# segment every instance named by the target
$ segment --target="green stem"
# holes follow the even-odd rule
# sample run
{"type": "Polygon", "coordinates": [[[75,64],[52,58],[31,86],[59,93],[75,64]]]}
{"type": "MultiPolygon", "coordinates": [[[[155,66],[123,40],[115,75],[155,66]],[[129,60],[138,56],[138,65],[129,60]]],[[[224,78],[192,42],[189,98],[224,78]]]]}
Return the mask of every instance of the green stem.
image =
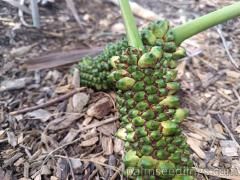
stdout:
{"type": "Polygon", "coordinates": [[[240,1],[229,6],[223,8],[214,12],[208,14],[186,23],[177,27],[172,30],[175,37],[175,41],[178,45],[182,43],[185,40],[191,37],[192,36],[197,34],[205,30],[218,24],[220,24],[235,17],[240,16],[240,1]]]}
{"type": "Polygon", "coordinates": [[[138,31],[135,20],[133,15],[129,4],[129,0],[119,0],[119,4],[121,9],[122,16],[124,20],[126,32],[127,32],[128,41],[130,46],[141,49],[143,48],[143,44],[138,31]]]}

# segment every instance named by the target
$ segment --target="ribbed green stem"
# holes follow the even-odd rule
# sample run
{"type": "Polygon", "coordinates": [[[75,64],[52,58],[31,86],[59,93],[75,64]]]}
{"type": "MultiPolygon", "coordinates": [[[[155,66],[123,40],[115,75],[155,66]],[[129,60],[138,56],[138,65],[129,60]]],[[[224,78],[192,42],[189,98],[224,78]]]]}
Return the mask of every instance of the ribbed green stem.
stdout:
{"type": "Polygon", "coordinates": [[[208,14],[191,21],[177,27],[172,30],[175,37],[175,41],[178,45],[182,43],[185,40],[191,37],[192,36],[197,34],[205,30],[218,24],[220,24],[235,17],[240,16],[240,1],[229,6],[227,6],[214,12],[208,14]]]}
{"type": "Polygon", "coordinates": [[[120,6],[123,19],[124,19],[125,27],[127,34],[129,45],[136,48],[141,49],[143,48],[143,44],[138,31],[135,20],[133,15],[129,4],[129,0],[119,0],[119,4],[120,6]]]}

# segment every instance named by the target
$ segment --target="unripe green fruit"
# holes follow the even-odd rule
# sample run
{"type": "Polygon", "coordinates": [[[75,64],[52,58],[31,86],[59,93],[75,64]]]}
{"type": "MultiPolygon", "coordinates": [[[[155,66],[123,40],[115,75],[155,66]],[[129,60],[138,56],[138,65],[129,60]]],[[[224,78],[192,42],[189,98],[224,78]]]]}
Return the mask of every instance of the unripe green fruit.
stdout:
{"type": "Polygon", "coordinates": [[[178,107],[180,102],[178,97],[176,96],[170,96],[172,95],[168,96],[158,104],[165,106],[166,106],[170,108],[178,107]]]}
{"type": "Polygon", "coordinates": [[[141,56],[138,62],[138,66],[141,68],[149,68],[154,67],[157,61],[157,59],[153,53],[149,52],[150,53],[146,53],[141,56]]]}
{"type": "Polygon", "coordinates": [[[124,159],[123,161],[126,167],[136,167],[139,162],[139,158],[136,154],[136,151],[129,150],[125,155],[124,159]]]}
{"type": "Polygon", "coordinates": [[[157,164],[157,169],[158,169],[160,173],[160,177],[165,178],[170,178],[174,177],[175,173],[174,174],[175,170],[175,164],[171,162],[166,160],[167,161],[159,161],[158,166],[157,164]]]}
{"type": "Polygon", "coordinates": [[[150,156],[142,156],[139,161],[138,163],[138,167],[145,169],[152,169],[156,167],[157,161],[155,160],[150,156]]]}
{"type": "Polygon", "coordinates": [[[145,29],[142,33],[143,42],[146,44],[153,45],[154,45],[157,39],[156,38],[152,31],[146,30],[145,29]]]}
{"type": "Polygon", "coordinates": [[[165,122],[161,122],[161,126],[163,127],[162,132],[164,136],[168,136],[176,134],[178,131],[177,131],[179,128],[178,124],[174,122],[170,121],[163,121],[165,122]]]}
{"type": "Polygon", "coordinates": [[[123,78],[119,80],[118,80],[116,85],[118,89],[122,90],[126,90],[130,89],[134,86],[135,82],[135,80],[131,78],[127,77],[125,77],[123,78]]]}
{"type": "MultiPolygon", "coordinates": [[[[152,24],[149,28],[144,30],[143,37],[146,46],[141,50],[125,46],[120,47],[113,45],[109,47],[107,51],[99,57],[98,63],[93,63],[87,59],[81,68],[84,69],[81,81],[88,84],[92,87],[107,88],[116,86],[118,90],[116,99],[121,121],[121,127],[116,134],[125,141],[125,149],[127,153],[124,159],[125,165],[129,169],[130,164],[134,170],[151,168],[155,170],[160,170],[161,173],[151,178],[155,179],[171,179],[175,177],[175,173],[167,174],[162,173],[162,170],[174,170],[179,167],[184,166],[191,167],[192,163],[189,157],[190,154],[188,146],[184,137],[180,135],[181,129],[179,126],[181,121],[188,115],[185,110],[179,108],[180,102],[178,96],[175,95],[180,88],[180,84],[175,81],[177,74],[175,69],[177,65],[176,60],[184,55],[184,51],[176,46],[173,35],[168,29],[168,23],[162,22],[152,24]]],[[[139,179],[150,178],[147,174],[136,175],[131,172],[129,178],[136,179],[137,175],[139,179]]]]}

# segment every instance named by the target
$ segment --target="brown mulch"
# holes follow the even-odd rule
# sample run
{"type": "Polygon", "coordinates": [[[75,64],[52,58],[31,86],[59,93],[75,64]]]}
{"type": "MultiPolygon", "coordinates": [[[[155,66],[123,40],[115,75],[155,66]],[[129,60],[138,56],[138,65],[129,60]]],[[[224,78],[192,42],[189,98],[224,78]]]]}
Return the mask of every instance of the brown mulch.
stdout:
{"type": "MultiPolygon", "coordinates": [[[[122,172],[123,142],[113,136],[119,126],[117,109],[115,109],[114,92],[96,92],[90,89],[79,87],[79,71],[73,67],[49,69],[29,72],[22,66],[25,60],[52,52],[67,51],[73,49],[92,48],[104,45],[121,37],[122,23],[118,9],[114,4],[108,2],[95,0],[90,2],[86,0],[76,0],[76,5],[82,24],[81,28],[76,22],[66,7],[65,1],[60,1],[49,8],[41,7],[41,15],[42,29],[38,30],[21,26],[16,9],[5,3],[0,2],[0,12],[2,19],[0,23],[0,175],[2,179],[68,179],[122,179],[122,172]]],[[[215,28],[206,31],[184,42],[183,46],[187,48],[189,57],[180,61],[178,78],[182,84],[181,96],[183,106],[190,108],[190,116],[183,124],[184,133],[192,150],[192,157],[197,173],[198,179],[240,179],[240,90],[239,82],[240,72],[231,62],[222,41],[223,38],[234,61],[239,65],[240,33],[240,19],[235,19],[215,28]]],[[[189,19],[211,11],[235,1],[209,1],[205,0],[197,1],[182,1],[178,0],[173,3],[163,0],[156,0],[150,1],[136,0],[139,4],[158,13],[170,20],[173,25],[179,24],[189,19]]],[[[144,19],[138,18],[138,23],[141,27],[149,22],[144,19]]],[[[26,20],[31,21],[27,15],[26,20]]]]}

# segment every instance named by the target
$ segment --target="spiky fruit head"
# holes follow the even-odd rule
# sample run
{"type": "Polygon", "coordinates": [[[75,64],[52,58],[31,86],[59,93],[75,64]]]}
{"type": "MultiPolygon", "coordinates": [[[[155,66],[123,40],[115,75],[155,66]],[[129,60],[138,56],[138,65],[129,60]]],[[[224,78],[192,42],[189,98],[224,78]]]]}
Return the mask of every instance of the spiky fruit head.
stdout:
{"type": "Polygon", "coordinates": [[[139,158],[136,154],[136,151],[130,150],[125,154],[125,156],[123,160],[124,163],[126,167],[135,167],[137,166],[139,162],[139,158]]]}
{"type": "Polygon", "coordinates": [[[118,89],[122,90],[126,90],[130,89],[134,86],[135,82],[136,81],[132,78],[126,77],[121,78],[120,80],[118,80],[116,85],[118,89]]]}
{"type": "MultiPolygon", "coordinates": [[[[133,169],[160,169],[162,173],[156,179],[171,179],[175,174],[166,174],[166,172],[179,166],[191,166],[189,159],[189,151],[185,140],[180,134],[179,122],[183,115],[181,111],[177,111],[180,103],[178,97],[173,95],[180,89],[180,83],[174,82],[177,74],[176,67],[177,66],[176,59],[183,55],[183,51],[175,46],[173,34],[167,33],[168,29],[168,24],[161,23],[156,24],[145,30],[144,39],[150,46],[146,46],[142,51],[135,48],[128,47],[120,56],[112,59],[112,63],[115,67],[115,71],[123,70],[128,73],[115,73],[112,79],[117,81],[118,96],[117,101],[117,105],[119,109],[121,124],[124,129],[122,137],[126,141],[125,149],[128,151],[134,151],[133,160],[135,156],[138,162],[133,163],[133,169]],[[155,32],[161,33],[157,36],[155,32]],[[155,46],[150,45],[153,42],[155,46]],[[160,34],[164,31],[163,35],[160,34]]],[[[132,174],[131,178],[137,178],[141,179],[150,178],[145,174],[138,175],[132,174]]],[[[130,158],[127,158],[126,167],[129,165],[130,158]]],[[[99,72],[98,68],[95,73],[99,72]]]]}
{"type": "Polygon", "coordinates": [[[168,120],[169,121],[165,121],[161,122],[161,126],[163,127],[162,132],[164,136],[168,136],[173,135],[177,133],[179,128],[179,125],[175,122],[168,120]]]}

